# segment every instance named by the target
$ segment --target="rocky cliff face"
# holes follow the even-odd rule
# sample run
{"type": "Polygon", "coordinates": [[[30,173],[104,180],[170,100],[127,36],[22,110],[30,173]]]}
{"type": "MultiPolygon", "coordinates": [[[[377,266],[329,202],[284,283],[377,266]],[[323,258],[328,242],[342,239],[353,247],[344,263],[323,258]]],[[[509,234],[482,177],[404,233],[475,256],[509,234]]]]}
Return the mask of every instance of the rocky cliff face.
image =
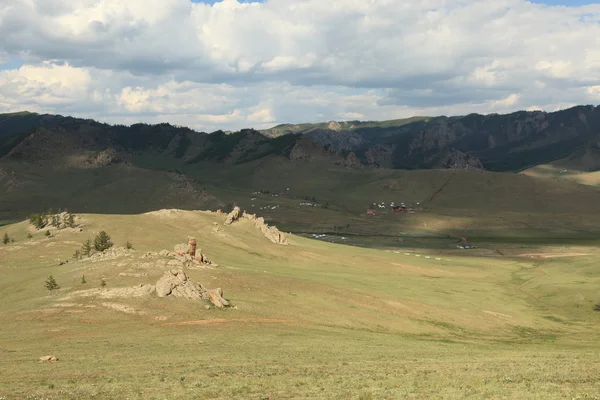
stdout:
{"type": "Polygon", "coordinates": [[[353,124],[344,123],[320,128],[295,129],[294,132],[310,136],[317,142],[337,152],[355,152],[363,164],[379,167],[411,169],[418,168],[442,168],[449,166],[483,168],[500,171],[517,170],[565,157],[595,141],[600,140],[600,107],[588,106],[580,106],[552,113],[538,111],[530,112],[522,111],[505,115],[492,114],[486,115],[473,114],[460,117],[417,118],[410,120],[359,123],[353,124]]]}

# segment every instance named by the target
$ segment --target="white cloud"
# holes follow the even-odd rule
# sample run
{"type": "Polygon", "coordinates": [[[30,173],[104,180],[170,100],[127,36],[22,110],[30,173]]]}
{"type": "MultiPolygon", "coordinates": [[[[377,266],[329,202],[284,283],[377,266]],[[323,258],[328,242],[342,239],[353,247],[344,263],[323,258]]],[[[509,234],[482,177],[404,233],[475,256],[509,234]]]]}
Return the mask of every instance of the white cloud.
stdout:
{"type": "Polygon", "coordinates": [[[16,70],[0,71],[0,112],[25,109],[93,117],[110,122],[167,121],[206,130],[265,126],[276,123],[339,119],[379,119],[421,115],[506,112],[521,108],[541,108],[549,111],[565,105],[598,102],[600,82],[600,53],[595,45],[600,34],[600,4],[581,7],[548,7],[521,0],[427,0],[419,2],[399,0],[268,0],[264,3],[239,3],[234,0],[223,1],[212,6],[179,0],[29,0],[0,2],[0,59],[23,58],[26,65],[16,70]]]}

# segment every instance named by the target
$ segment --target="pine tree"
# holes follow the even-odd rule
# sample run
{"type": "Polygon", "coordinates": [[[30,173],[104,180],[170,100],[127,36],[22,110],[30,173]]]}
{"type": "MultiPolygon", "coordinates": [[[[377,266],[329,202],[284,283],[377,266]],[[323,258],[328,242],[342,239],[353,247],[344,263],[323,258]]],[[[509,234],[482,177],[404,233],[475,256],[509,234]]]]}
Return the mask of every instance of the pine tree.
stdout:
{"type": "Polygon", "coordinates": [[[133,249],[133,246],[131,242],[129,241],[127,241],[126,244],[126,248],[129,249],[133,249]]]}
{"type": "Polygon", "coordinates": [[[84,284],[86,283],[85,275],[82,275],[81,283],[84,284]]]}
{"type": "Polygon", "coordinates": [[[51,274],[46,281],[45,283],[45,287],[49,290],[51,291],[54,290],[61,288],[60,287],[55,280],[51,274]]]}
{"type": "Polygon", "coordinates": [[[105,231],[101,231],[96,237],[94,241],[94,249],[100,252],[104,251],[113,246],[113,244],[110,239],[110,237],[105,231]]]}
{"type": "Polygon", "coordinates": [[[3,244],[7,245],[10,241],[10,237],[9,237],[8,233],[5,233],[3,239],[3,244]]]}
{"type": "Polygon", "coordinates": [[[89,239],[85,242],[83,243],[82,248],[81,254],[88,257],[91,255],[91,250],[92,248],[90,239],[89,239]]]}
{"type": "Polygon", "coordinates": [[[34,213],[29,216],[29,220],[30,224],[39,229],[43,228],[45,225],[44,218],[43,214],[34,213]]]}
{"type": "Polygon", "coordinates": [[[51,232],[48,230],[46,230],[45,235],[46,237],[50,237],[51,236],[51,232]]]}
{"type": "Polygon", "coordinates": [[[81,252],[78,250],[77,249],[73,255],[73,258],[77,260],[81,259],[81,252]]]}
{"type": "Polygon", "coordinates": [[[103,287],[103,289],[106,285],[106,280],[103,278],[102,277],[101,283],[101,287],[103,287]]]}

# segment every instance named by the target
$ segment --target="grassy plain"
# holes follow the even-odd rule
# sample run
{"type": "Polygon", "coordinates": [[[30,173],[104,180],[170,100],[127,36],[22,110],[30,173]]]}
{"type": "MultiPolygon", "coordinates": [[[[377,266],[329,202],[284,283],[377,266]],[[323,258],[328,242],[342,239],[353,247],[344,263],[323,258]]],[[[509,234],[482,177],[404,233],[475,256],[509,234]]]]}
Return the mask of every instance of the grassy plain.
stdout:
{"type": "MultiPolygon", "coordinates": [[[[138,215],[81,215],[82,230],[60,230],[48,239],[39,231],[28,240],[29,225],[24,222],[0,227],[0,234],[8,233],[16,242],[0,247],[0,398],[13,399],[187,399],[191,398],[250,399],[431,399],[493,398],[498,399],[600,399],[600,312],[592,311],[593,303],[600,301],[600,254],[595,239],[582,232],[570,242],[534,235],[528,240],[494,234],[481,236],[480,248],[469,251],[456,249],[450,240],[423,237],[401,244],[367,240],[361,248],[289,235],[290,246],[272,245],[248,220],[224,227],[224,215],[191,211],[162,211],[138,215]],[[187,274],[208,288],[221,287],[236,308],[206,310],[203,302],[165,298],[104,298],[101,294],[82,296],[80,290],[99,289],[102,276],[107,279],[106,289],[156,282],[165,269],[163,256],[143,256],[185,241],[188,235],[196,237],[203,252],[220,266],[214,269],[186,269],[187,274]],[[84,240],[104,229],[119,246],[130,240],[135,249],[114,259],[76,261],[69,258],[84,240]],[[50,294],[44,287],[44,280],[52,273],[62,288],[50,294]],[[61,361],[40,364],[38,357],[55,354],[61,361]],[[121,274],[147,274],[136,277],[121,274]]],[[[420,214],[419,227],[428,217],[420,214]]],[[[316,208],[325,215],[333,210],[316,208]]]]}

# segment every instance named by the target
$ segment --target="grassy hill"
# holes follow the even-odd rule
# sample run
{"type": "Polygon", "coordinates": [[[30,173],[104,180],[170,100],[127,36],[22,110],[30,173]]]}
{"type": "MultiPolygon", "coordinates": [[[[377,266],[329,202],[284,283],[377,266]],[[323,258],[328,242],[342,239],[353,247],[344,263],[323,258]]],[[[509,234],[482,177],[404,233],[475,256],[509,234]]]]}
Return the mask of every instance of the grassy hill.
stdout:
{"type": "Polygon", "coordinates": [[[600,314],[591,307],[599,298],[598,250],[595,245],[565,245],[558,247],[504,244],[504,256],[491,256],[479,248],[470,253],[458,250],[407,248],[399,250],[354,247],[289,236],[289,247],[269,243],[248,220],[224,227],[222,214],[187,211],[161,211],[138,215],[82,215],[77,220],[84,230],[57,230],[50,239],[23,222],[1,228],[16,241],[0,247],[1,347],[5,355],[0,362],[1,396],[8,398],[115,399],[258,398],[285,399],[304,397],[324,399],[437,398],[512,398],[516,399],[593,398],[598,388],[598,329],[600,314]],[[185,269],[193,279],[210,288],[220,287],[236,307],[222,310],[204,310],[204,301],[151,297],[135,298],[105,298],[111,289],[155,282],[166,269],[164,256],[146,255],[185,241],[188,235],[195,236],[202,251],[219,266],[213,269],[185,269]],[[112,258],[76,261],[70,257],[85,239],[92,238],[100,230],[106,230],[118,246],[130,240],[135,248],[112,258]],[[48,274],[55,277],[61,288],[52,294],[43,287],[48,274]],[[40,363],[37,358],[49,354],[58,356],[58,363],[40,363]],[[81,294],[92,289],[102,289],[87,297],[81,294]],[[106,278],[106,288],[100,288],[101,277],[106,278]],[[71,261],[59,266],[59,259],[71,261]]]}
{"type": "Polygon", "coordinates": [[[573,181],[584,185],[595,186],[600,186],[600,150],[596,142],[577,151],[565,158],[546,164],[539,165],[525,170],[522,174],[535,177],[573,181]]]}

